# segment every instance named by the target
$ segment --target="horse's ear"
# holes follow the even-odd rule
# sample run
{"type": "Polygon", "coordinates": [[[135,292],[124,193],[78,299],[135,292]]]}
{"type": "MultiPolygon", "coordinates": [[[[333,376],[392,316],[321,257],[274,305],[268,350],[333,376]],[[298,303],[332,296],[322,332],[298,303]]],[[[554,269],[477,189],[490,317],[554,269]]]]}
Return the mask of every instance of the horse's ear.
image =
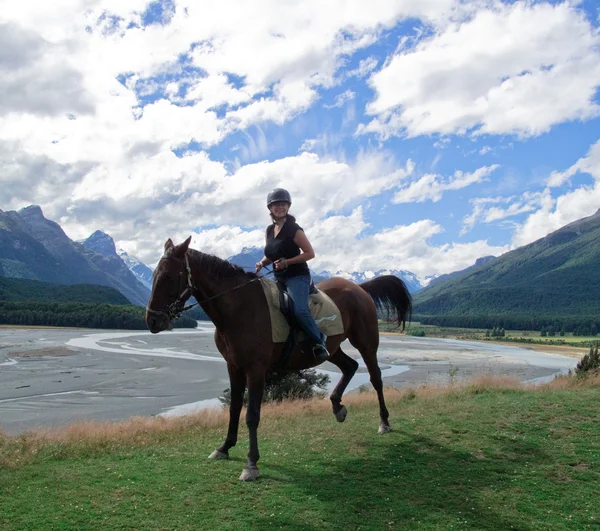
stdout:
{"type": "Polygon", "coordinates": [[[177,249],[176,254],[181,257],[187,252],[190,243],[193,236],[189,236],[184,242],[177,246],[177,249]]]}
{"type": "Polygon", "coordinates": [[[173,243],[171,239],[169,238],[166,242],[164,246],[164,250],[165,252],[169,249],[173,247],[173,243]]]}

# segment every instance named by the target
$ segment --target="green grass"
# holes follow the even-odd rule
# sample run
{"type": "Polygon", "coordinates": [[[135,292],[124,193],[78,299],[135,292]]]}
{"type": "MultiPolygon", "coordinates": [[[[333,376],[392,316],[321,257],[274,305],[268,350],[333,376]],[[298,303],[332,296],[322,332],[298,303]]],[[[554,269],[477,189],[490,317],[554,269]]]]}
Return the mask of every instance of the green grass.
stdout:
{"type": "Polygon", "coordinates": [[[245,428],[229,461],[210,461],[205,458],[224,439],[225,418],[196,418],[171,421],[156,419],[115,426],[86,426],[48,438],[32,435],[15,438],[0,437],[0,528],[7,530],[127,529],[146,530],[203,529],[227,530],[250,529],[346,530],[415,529],[515,529],[523,530],[600,529],[600,510],[597,493],[600,482],[600,385],[574,385],[564,382],[537,392],[482,383],[442,393],[423,388],[404,392],[387,391],[393,431],[385,436],[377,435],[378,416],[375,398],[369,393],[348,398],[349,416],[344,424],[335,423],[326,400],[266,408],[260,430],[261,477],[256,483],[241,483],[237,479],[243,467],[247,445],[245,428]]]}

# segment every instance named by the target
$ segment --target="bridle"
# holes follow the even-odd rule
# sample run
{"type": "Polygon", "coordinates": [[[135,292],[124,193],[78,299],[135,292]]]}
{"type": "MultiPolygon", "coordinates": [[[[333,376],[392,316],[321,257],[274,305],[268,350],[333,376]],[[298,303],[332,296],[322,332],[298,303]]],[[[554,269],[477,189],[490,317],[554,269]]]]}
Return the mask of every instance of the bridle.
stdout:
{"type": "MultiPolygon", "coordinates": [[[[179,293],[176,300],[167,307],[166,311],[155,310],[149,307],[149,305],[145,307],[148,314],[159,316],[166,316],[169,321],[176,319],[184,312],[192,308],[195,304],[184,307],[181,305],[195,292],[195,287],[192,280],[191,272],[187,252],[182,260],[173,256],[167,257],[185,265],[185,267],[187,274],[187,284],[183,291],[179,293]]],[[[180,278],[183,273],[183,269],[179,274],[180,278]]]]}
{"type": "MultiPolygon", "coordinates": [[[[241,288],[262,278],[257,276],[257,277],[235,287],[187,306],[181,306],[191,296],[192,296],[196,289],[193,283],[187,251],[184,257],[184,261],[173,256],[165,257],[182,263],[185,267],[187,275],[187,285],[174,302],[167,307],[166,311],[155,310],[146,305],[147,313],[158,316],[165,316],[170,321],[178,318],[184,312],[198,305],[208,302],[221,296],[241,288]]],[[[274,270],[268,270],[266,274],[274,273],[274,270]]],[[[184,272],[183,270],[178,274],[181,276],[184,272]]]]}

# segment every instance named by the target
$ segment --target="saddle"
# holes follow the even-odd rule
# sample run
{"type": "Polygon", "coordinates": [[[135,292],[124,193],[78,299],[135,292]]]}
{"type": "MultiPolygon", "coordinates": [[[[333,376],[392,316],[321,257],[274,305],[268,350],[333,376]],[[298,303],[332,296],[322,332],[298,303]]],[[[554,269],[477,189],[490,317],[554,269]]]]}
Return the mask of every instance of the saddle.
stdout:
{"type": "MultiPolygon", "coordinates": [[[[278,370],[285,364],[294,347],[305,339],[304,333],[297,328],[294,317],[292,302],[284,286],[280,285],[272,279],[262,277],[260,281],[267,300],[271,321],[272,339],[274,343],[284,343],[283,354],[278,365],[278,370]]],[[[321,332],[328,336],[343,334],[344,330],[340,311],[332,300],[323,292],[319,290],[311,283],[309,299],[309,309],[321,332]]]]}
{"type": "MultiPolygon", "coordinates": [[[[283,284],[277,281],[276,280],[276,284],[279,291],[279,300],[280,310],[284,316],[290,327],[295,328],[294,316],[293,303],[287,291],[287,287],[283,284]]],[[[318,295],[319,292],[314,284],[315,283],[311,280],[309,291],[309,295],[318,295]]]]}

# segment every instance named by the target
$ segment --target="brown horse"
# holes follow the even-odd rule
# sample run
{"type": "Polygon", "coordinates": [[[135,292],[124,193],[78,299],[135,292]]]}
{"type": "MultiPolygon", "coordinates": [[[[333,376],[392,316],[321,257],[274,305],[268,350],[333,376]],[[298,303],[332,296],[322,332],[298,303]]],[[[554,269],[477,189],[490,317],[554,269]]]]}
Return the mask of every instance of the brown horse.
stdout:
{"type": "MultiPolygon", "coordinates": [[[[247,386],[249,395],[246,419],[250,443],[247,464],[240,476],[240,480],[255,480],[259,474],[257,464],[259,457],[257,434],[265,379],[265,375],[275,367],[282,353],[282,344],[272,342],[271,325],[266,298],[257,276],[216,257],[188,248],[191,237],[176,247],[169,238],[165,245],[165,251],[154,273],[152,294],[146,312],[146,324],[153,334],[169,328],[171,320],[178,314],[186,299],[193,295],[216,326],[215,343],[226,361],[230,379],[231,398],[229,427],[225,442],[209,456],[213,459],[226,459],[230,448],[236,445],[244,392],[247,386]]],[[[330,396],[335,417],[340,423],[345,420],[348,411],[341,403],[343,393],[358,367],[358,363],[342,351],[340,345],[346,338],[359,351],[369,372],[371,382],[378,395],[380,414],[379,434],[390,431],[389,414],[385,405],[381,373],[377,360],[379,338],[377,309],[386,308],[395,312],[398,324],[404,324],[411,311],[411,298],[403,282],[395,276],[382,276],[359,285],[341,278],[332,278],[320,283],[318,287],[334,301],[341,312],[345,334],[327,337],[327,348],[331,355],[329,361],[341,369],[342,377],[330,396]]],[[[291,371],[313,367],[316,363],[309,349],[297,347],[292,354],[286,367],[291,371]]]]}

